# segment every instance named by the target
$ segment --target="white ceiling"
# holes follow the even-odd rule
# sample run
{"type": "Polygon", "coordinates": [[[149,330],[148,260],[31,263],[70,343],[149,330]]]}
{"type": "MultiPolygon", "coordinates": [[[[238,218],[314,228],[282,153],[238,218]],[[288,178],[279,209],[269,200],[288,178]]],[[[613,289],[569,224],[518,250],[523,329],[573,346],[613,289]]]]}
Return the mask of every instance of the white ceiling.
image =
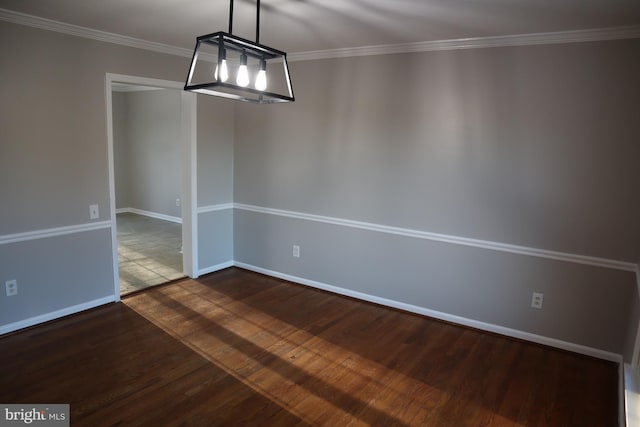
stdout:
{"type": "MultiPolygon", "coordinates": [[[[260,43],[291,53],[381,45],[391,45],[440,40],[602,28],[640,25],[640,0],[262,0],[260,43]]],[[[0,0],[1,8],[75,25],[189,49],[193,48],[196,36],[218,31],[228,31],[229,0],[0,0]]],[[[235,0],[233,34],[255,40],[255,0],[235,0]]]]}

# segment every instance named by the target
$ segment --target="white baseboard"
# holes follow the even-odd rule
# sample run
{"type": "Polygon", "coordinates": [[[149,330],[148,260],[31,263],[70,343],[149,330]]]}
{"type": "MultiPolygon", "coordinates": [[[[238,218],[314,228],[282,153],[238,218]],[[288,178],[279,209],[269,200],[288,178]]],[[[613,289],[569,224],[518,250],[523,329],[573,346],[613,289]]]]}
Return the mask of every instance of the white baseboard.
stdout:
{"type": "Polygon", "coordinates": [[[234,261],[233,265],[242,268],[274,277],[343,295],[370,302],[422,315],[473,328],[506,336],[520,339],[606,360],[622,363],[622,355],[611,352],[564,341],[527,332],[479,321],[397,301],[363,293],[303,278],[290,275],[244,263],[234,261]]]}
{"type": "Polygon", "coordinates": [[[175,223],[182,224],[182,218],[163,214],[155,212],[143,210],[135,208],[120,208],[115,210],[116,214],[125,213],[132,213],[153,218],[168,221],[175,223]]]}
{"type": "Polygon", "coordinates": [[[199,276],[212,273],[215,272],[234,266],[234,262],[232,261],[231,261],[219,264],[199,270],[198,273],[199,276]]]}
{"type": "Polygon", "coordinates": [[[76,305],[52,312],[36,316],[17,322],[0,326],[0,335],[8,333],[46,322],[77,313],[116,301],[113,295],[110,296],[90,301],[76,305]]]}

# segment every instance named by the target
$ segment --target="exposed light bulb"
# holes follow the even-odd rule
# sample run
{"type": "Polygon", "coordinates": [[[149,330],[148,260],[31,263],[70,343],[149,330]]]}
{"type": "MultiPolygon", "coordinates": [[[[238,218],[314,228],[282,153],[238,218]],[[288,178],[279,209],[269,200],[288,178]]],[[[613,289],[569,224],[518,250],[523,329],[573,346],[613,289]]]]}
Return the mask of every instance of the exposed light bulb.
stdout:
{"type": "Polygon", "coordinates": [[[255,88],[258,90],[263,91],[267,88],[267,84],[266,71],[264,70],[260,70],[257,75],[255,83],[255,88]]]}
{"type": "Polygon", "coordinates": [[[267,87],[266,67],[266,63],[263,59],[261,62],[260,69],[258,72],[255,82],[255,87],[257,90],[264,91],[267,87]]]}
{"type": "Polygon", "coordinates": [[[242,54],[240,60],[240,66],[238,70],[236,82],[239,86],[244,87],[248,86],[250,81],[249,76],[247,65],[247,58],[246,54],[242,54]]]}
{"type": "Polygon", "coordinates": [[[238,70],[237,79],[237,84],[240,86],[244,87],[248,86],[250,79],[249,81],[249,76],[248,69],[246,65],[241,65],[238,70]]]}
{"type": "Polygon", "coordinates": [[[222,60],[219,65],[216,65],[216,68],[214,74],[214,79],[218,81],[218,74],[220,71],[220,81],[225,82],[228,80],[229,75],[228,70],[227,63],[226,59],[222,59],[222,60]]]}

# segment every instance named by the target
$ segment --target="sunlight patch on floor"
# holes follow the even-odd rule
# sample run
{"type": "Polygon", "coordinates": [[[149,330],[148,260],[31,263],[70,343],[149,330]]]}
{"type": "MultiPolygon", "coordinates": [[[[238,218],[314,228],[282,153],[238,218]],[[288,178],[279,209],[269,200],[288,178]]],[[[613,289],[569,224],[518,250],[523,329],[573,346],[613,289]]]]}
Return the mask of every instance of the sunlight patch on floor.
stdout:
{"type": "MultiPolygon", "coordinates": [[[[413,419],[428,420],[430,408],[425,406],[424,402],[447,402],[451,397],[447,393],[373,361],[363,355],[338,346],[322,338],[194,281],[186,280],[179,285],[156,290],[153,294],[145,293],[124,300],[127,305],[228,373],[305,421],[311,423],[342,425],[346,422],[358,424],[363,421],[358,415],[333,404],[333,398],[347,403],[348,407],[373,409],[385,417],[400,424],[412,424],[413,419]],[[296,384],[297,377],[305,377],[314,387],[296,384]],[[336,360],[327,356],[333,354],[347,355],[336,360]],[[391,406],[388,399],[389,395],[396,395],[391,406]],[[320,414],[320,418],[310,418],[309,414],[320,414]],[[230,342],[241,343],[236,349],[230,342]],[[179,301],[173,295],[180,293],[179,301]]],[[[494,422],[500,422],[498,414],[490,414],[494,422]]],[[[477,409],[477,403],[467,402],[469,406],[477,409]]],[[[511,425],[514,421],[503,419],[511,425]]],[[[482,408],[485,415],[490,412],[482,408]]]]}

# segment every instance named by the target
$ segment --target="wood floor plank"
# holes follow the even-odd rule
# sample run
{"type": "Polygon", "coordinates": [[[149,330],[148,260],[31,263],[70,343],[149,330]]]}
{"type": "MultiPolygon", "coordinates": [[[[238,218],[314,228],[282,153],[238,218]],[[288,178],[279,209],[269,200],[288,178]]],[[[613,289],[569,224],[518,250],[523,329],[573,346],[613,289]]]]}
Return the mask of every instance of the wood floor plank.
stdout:
{"type": "Polygon", "coordinates": [[[617,364],[454,325],[309,288],[232,267],[196,280],[187,279],[128,296],[119,304],[111,304],[0,338],[0,403],[70,403],[72,425],[200,426],[233,425],[312,426],[561,426],[598,427],[617,426],[617,364]]]}

